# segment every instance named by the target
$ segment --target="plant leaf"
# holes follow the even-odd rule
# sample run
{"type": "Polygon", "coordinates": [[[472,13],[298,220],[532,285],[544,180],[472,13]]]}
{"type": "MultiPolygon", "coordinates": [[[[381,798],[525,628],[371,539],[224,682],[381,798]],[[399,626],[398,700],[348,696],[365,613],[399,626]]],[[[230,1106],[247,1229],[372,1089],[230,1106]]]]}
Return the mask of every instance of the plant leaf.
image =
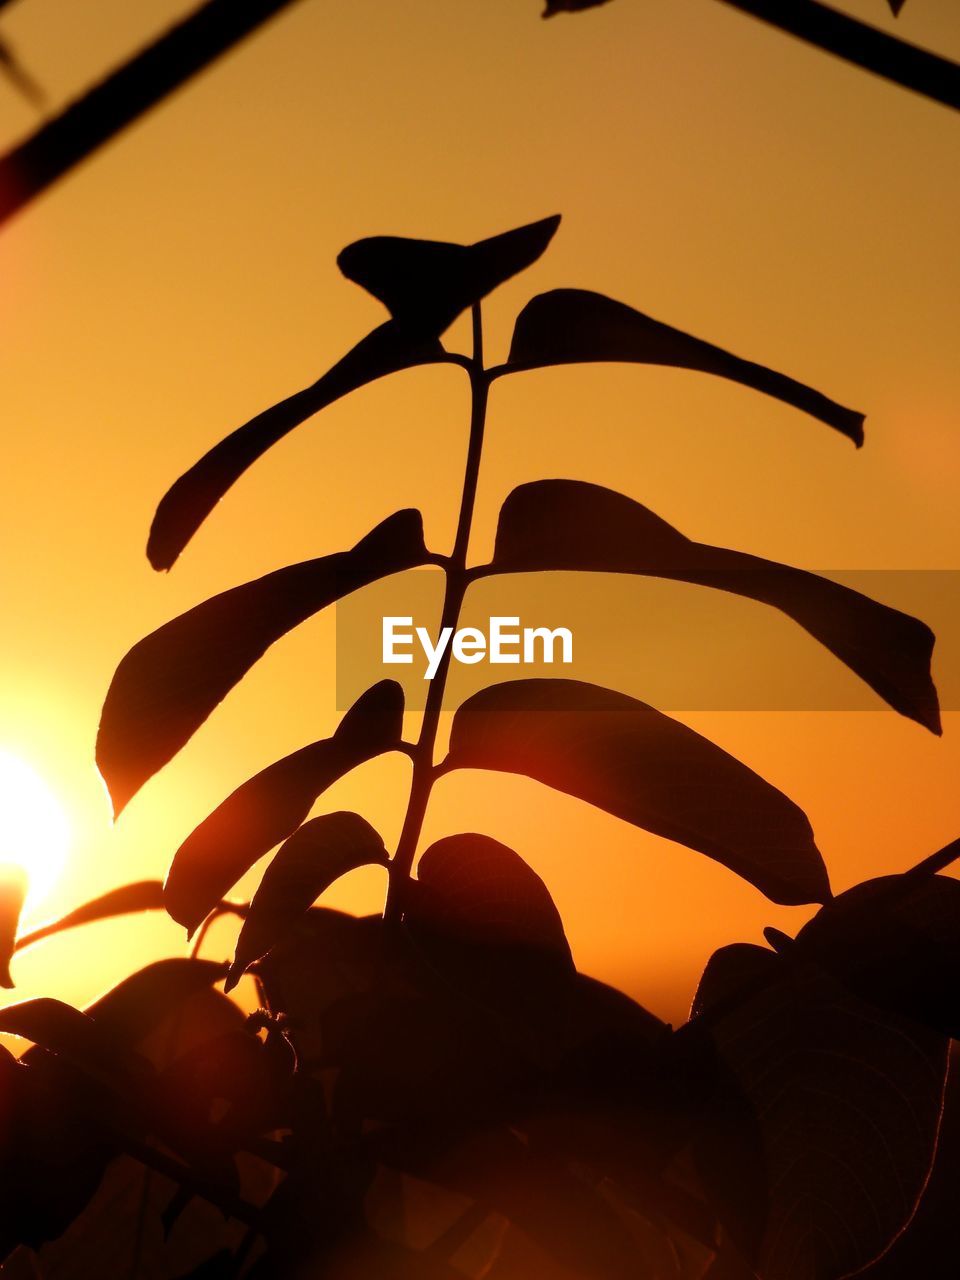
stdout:
{"type": "Polygon", "coordinates": [[[112,796],[116,816],[146,781],[179,751],[222,699],[277,639],[334,601],[375,580],[426,562],[420,513],[406,509],[386,519],[351,550],[283,568],[203,602],[137,643],[119,664],[105,699],[97,741],[97,764],[112,796]]]}
{"type": "Polygon", "coordinates": [[[123,885],[83,904],[67,914],[24,935],[17,940],[15,950],[20,951],[60,932],[90,923],[123,915],[163,909],[163,885],[159,880],[148,880],[123,885]]]}
{"type": "Polygon", "coordinates": [[[95,1079],[114,1087],[121,1087],[131,1082],[133,1060],[120,1052],[120,1046],[106,1027],[70,1005],[56,999],[44,997],[6,1006],[0,1012],[0,1032],[28,1040],[63,1059],[95,1079]]]}
{"type": "Polygon", "coordinates": [[[399,747],[402,733],[403,693],[396,681],[382,681],[363,694],[345,715],[335,734],[278,760],[240,786],[198,826],[177,851],[168,874],[164,892],[165,905],[171,916],[192,933],[242,875],[264,854],[291,835],[303,823],[318,796],[337,779],[368,759],[399,747]]]}
{"type": "Polygon", "coordinates": [[[890,1250],[863,1274],[863,1280],[901,1280],[912,1277],[937,1276],[942,1268],[942,1259],[952,1257],[955,1246],[957,1213],[960,1209],[960,1050],[953,1044],[937,1150],[931,1175],[915,1215],[904,1232],[895,1240],[890,1250]]]}
{"type": "Polygon", "coordinates": [[[643,363],[690,369],[729,379],[783,401],[835,428],[859,446],[863,443],[863,415],[842,406],[804,384],[653,319],[620,302],[594,292],[576,289],[558,289],[535,297],[524,308],[517,319],[506,372],[571,363],[596,362],[643,363]]]}
{"type": "Polygon", "coordinates": [[[702,1175],[732,1237],[764,1280],[835,1280],[859,1271],[882,1252],[911,1218],[926,1182],[935,1150],[946,1071],[948,1040],[912,1022],[863,1002],[818,967],[793,954],[790,958],[743,945],[718,951],[707,967],[708,988],[698,992],[698,1016],[689,1029],[707,1038],[750,1121],[740,1115],[736,1127],[724,1122],[730,1100],[720,1093],[695,1132],[695,1144],[702,1175]],[[748,1202],[742,1194],[744,1187],[760,1189],[748,1202]]]}
{"type": "Polygon", "coordinates": [[[941,875],[919,877],[908,874],[888,876],[866,881],[838,896],[801,929],[793,945],[797,955],[821,966],[862,999],[923,1023],[953,1038],[960,1037],[960,881],[941,875]]]}
{"type": "Polygon", "coordinates": [[[281,847],[264,874],[238,938],[235,958],[228,975],[224,990],[229,991],[240,979],[248,966],[266,954],[309,909],[320,895],[340,877],[361,866],[374,865],[387,866],[388,860],[382,838],[368,822],[356,813],[341,811],[320,816],[304,823],[281,847]]]}
{"type": "Polygon", "coordinates": [[[169,1016],[224,977],[226,968],[223,964],[202,960],[176,957],[152,963],[124,979],[87,1008],[86,1013],[94,1022],[128,1045],[136,1044],[144,1039],[169,1016]]]}
{"type": "Polygon", "coordinates": [[[387,307],[395,321],[409,333],[438,338],[461,312],[478,302],[492,290],[536,261],[548,246],[561,220],[557,215],[469,245],[383,236],[367,238],[353,243],[341,252],[337,261],[343,274],[373,295],[387,307]]]}
{"type": "Polygon", "coordinates": [[[527,950],[556,955],[572,966],[572,959],[560,916],[545,883],[514,850],[487,836],[473,833],[448,836],[433,843],[423,854],[418,864],[416,887],[405,913],[407,921],[417,927],[485,947],[527,950]]]}
{"type": "Polygon", "coordinates": [[[414,339],[390,321],[371,332],[314,384],[262,412],[219,442],[173,484],[158,506],[149,535],[147,553],[151,565],[158,570],[169,570],[196,531],[237,479],[274,444],[307,419],[349,393],[381,377],[408,368],[440,361],[445,357],[439,342],[414,339]]]}
{"type": "Polygon", "coordinates": [[[10,964],[13,954],[18,948],[16,941],[17,930],[26,892],[26,881],[24,875],[17,868],[3,868],[0,877],[0,986],[9,990],[15,986],[10,971],[10,964]]]}
{"type": "Polygon", "coordinates": [[[607,0],[547,0],[547,6],[541,17],[548,18],[562,12],[578,12],[607,3],[607,0]]]}
{"type": "MultiPolygon", "coordinates": [[[[20,1244],[36,1249],[65,1232],[95,1192],[110,1158],[116,1153],[110,1128],[114,1109],[109,1096],[87,1073],[66,1069],[55,1055],[30,1048],[18,1064],[7,1052],[0,1054],[0,1086],[3,1098],[3,1140],[0,1149],[0,1175],[4,1189],[4,1211],[0,1220],[0,1260],[4,1260],[3,1275],[18,1273],[16,1262],[6,1256],[20,1244]]],[[[30,1276],[38,1274],[35,1262],[28,1267],[30,1276]]]]}
{"type": "Polygon", "coordinates": [[[455,713],[446,768],[484,768],[521,774],[578,797],[637,826],[697,850],[731,868],[776,902],[791,904],[824,901],[830,894],[826,871],[805,815],[793,802],[743,764],[690,729],[637,700],[600,687],[570,680],[522,680],[500,684],[471,696],[455,713]]]}
{"type": "Polygon", "coordinates": [[[904,5],[905,0],[888,0],[889,7],[895,17],[899,15],[904,5]]]}
{"type": "Polygon", "coordinates": [[[929,669],[935,637],[925,623],[815,574],[744,553],[691,541],[647,508],[615,491],[574,480],[547,480],[521,485],[508,496],[500,512],[492,570],[499,572],[546,570],[583,570],[637,574],[685,581],[737,594],[770,605],[789,616],[856,673],[896,710],[936,733],[941,732],[938,699],[929,669]]]}

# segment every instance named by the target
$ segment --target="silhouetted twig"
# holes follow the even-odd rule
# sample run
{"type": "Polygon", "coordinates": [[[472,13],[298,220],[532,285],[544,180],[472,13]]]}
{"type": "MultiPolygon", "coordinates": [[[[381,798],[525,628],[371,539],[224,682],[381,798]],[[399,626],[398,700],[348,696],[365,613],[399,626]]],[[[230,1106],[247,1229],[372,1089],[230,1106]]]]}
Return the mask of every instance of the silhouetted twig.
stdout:
{"type": "Polygon", "coordinates": [[[296,0],[210,0],[134,57],[0,159],[0,224],[6,221],[118,133],[296,0]]]}
{"type": "Polygon", "coordinates": [[[957,838],[935,853],[922,860],[907,873],[912,878],[920,878],[937,874],[945,870],[960,858],[960,838],[957,838]]]}
{"type": "Polygon", "coordinates": [[[730,5],[866,70],[960,111],[960,66],[947,59],[904,41],[837,11],[815,0],[720,0],[730,5]]]}

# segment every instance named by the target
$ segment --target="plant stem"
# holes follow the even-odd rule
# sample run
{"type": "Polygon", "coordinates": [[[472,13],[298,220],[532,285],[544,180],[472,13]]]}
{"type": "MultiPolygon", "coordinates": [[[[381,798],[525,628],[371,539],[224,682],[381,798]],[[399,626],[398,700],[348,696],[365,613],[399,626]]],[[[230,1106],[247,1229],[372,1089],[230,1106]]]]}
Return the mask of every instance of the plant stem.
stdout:
{"type": "Polygon", "coordinates": [[[725,3],[863,69],[954,109],[960,109],[960,66],[942,57],[892,36],[881,30],[846,15],[816,0],[720,0],[725,3]]]}
{"type": "Polygon", "coordinates": [[[261,1218],[257,1207],[214,1185],[182,1163],[147,1143],[128,1137],[123,1142],[124,1152],[146,1167],[177,1183],[248,1226],[255,1226],[261,1218]]]}
{"type": "Polygon", "coordinates": [[[1,225],[123,130],[292,4],[295,0],[208,0],[3,156],[0,156],[0,221],[1,225]]]}
{"type": "MultiPolygon", "coordinates": [[[[434,759],[437,734],[453,646],[448,644],[440,660],[437,671],[429,686],[419,738],[413,750],[413,774],[406,813],[396,852],[392,861],[384,917],[396,921],[402,913],[405,888],[409,881],[431,791],[435,780],[434,759]]],[[[446,565],[446,581],[440,628],[456,628],[469,579],[466,562],[476,498],[483,442],[490,379],[483,363],[482,317],[479,303],[472,308],[473,332],[473,357],[467,364],[471,389],[471,420],[461,503],[453,551],[446,565]]]]}
{"type": "Polygon", "coordinates": [[[953,840],[937,852],[924,859],[905,873],[912,879],[919,879],[937,874],[945,870],[960,858],[960,838],[953,840]]]}

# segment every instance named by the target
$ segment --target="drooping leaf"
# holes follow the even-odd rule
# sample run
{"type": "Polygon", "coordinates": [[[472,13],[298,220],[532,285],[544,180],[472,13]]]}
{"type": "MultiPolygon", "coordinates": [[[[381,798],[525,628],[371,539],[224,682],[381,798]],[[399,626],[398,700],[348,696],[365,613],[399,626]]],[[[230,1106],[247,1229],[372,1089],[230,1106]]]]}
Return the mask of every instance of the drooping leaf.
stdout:
{"type": "Polygon", "coordinates": [[[267,409],[223,439],[176,481],[159,503],[150,531],[147,552],[151,565],[158,570],[170,569],[195,532],[238,478],[273,445],[307,419],[354,390],[390,373],[443,360],[444,351],[438,342],[413,338],[397,325],[389,321],[369,334],[313,385],[267,409]]]}
{"type": "Polygon", "coordinates": [[[0,1032],[28,1040],[70,1063],[95,1079],[113,1085],[120,1085],[132,1076],[133,1060],[120,1053],[120,1045],[108,1028],[70,1005],[56,999],[44,997],[6,1006],[0,1012],[0,1032]]]}
{"type": "Polygon", "coordinates": [[[178,957],[154,962],[129,976],[88,1006],[86,1015],[126,1045],[136,1045],[145,1039],[170,1016],[225,976],[226,965],[203,960],[178,957]]]}
{"type": "Polygon", "coordinates": [[[935,637],[925,623],[815,574],[740,552],[691,541],[644,506],[612,490],[575,480],[547,480],[521,485],[510,494],[501,509],[492,570],[498,572],[542,570],[582,570],[639,574],[685,581],[736,594],[770,605],[791,617],[864,680],[895,709],[936,733],[940,732],[939,702],[929,669],[935,637]]]}
{"type": "Polygon", "coordinates": [[[695,1139],[702,1174],[737,1246],[764,1280],[840,1280],[875,1260],[911,1218],[927,1178],[935,1150],[946,1070],[948,1039],[909,1020],[864,1002],[817,966],[800,959],[740,946],[731,968],[726,947],[708,965],[709,987],[697,994],[698,1015],[689,1030],[706,1036],[752,1121],[752,1141],[737,1142],[751,1125],[714,1127],[708,1115],[698,1127],[695,1139]],[[759,1188],[759,1193],[746,1202],[743,1187],[759,1188]]]}
{"type": "Polygon", "coordinates": [[[147,880],[124,885],[87,902],[61,917],[23,935],[17,940],[15,950],[19,951],[66,930],[122,915],[163,909],[163,885],[159,880],[147,880]]]}
{"type": "Polygon", "coordinates": [[[346,714],[335,734],[277,761],[240,786],[198,826],[177,851],[167,877],[163,899],[170,915],[192,932],[247,870],[274,846],[289,837],[303,823],[317,797],[336,780],[364,761],[400,746],[402,733],[403,697],[401,686],[392,681],[382,681],[363,694],[346,714]]]}
{"type": "Polygon", "coordinates": [[[340,877],[361,866],[376,865],[386,866],[388,861],[382,838],[367,821],[355,813],[343,811],[317,817],[301,826],[281,847],[269,866],[252,901],[237,942],[236,955],[225,985],[225,991],[234,987],[249,965],[267,953],[298,921],[324,891],[340,877]]]}
{"type": "Polygon", "coordinates": [[[557,215],[469,245],[382,236],[359,240],[342,251],[337,260],[342,273],[381,301],[406,332],[436,338],[463,312],[495,288],[536,261],[548,246],[561,220],[557,215]]]}
{"type": "Polygon", "coordinates": [[[584,800],[642,828],[702,852],[738,873],[776,902],[791,904],[824,901],[830,893],[826,871],[806,816],[792,801],[740,762],[687,727],[639,701],[593,685],[567,680],[526,680],[503,683],[473,695],[455,713],[446,768],[483,768],[525,775],[584,800]]]}
{"type": "Polygon", "coordinates": [[[840,431],[859,446],[863,441],[863,415],[840,405],[806,385],[763,366],[731,354],[718,347],[651,318],[622,303],[593,292],[576,289],[559,289],[537,296],[528,303],[517,318],[509,359],[504,372],[570,363],[597,362],[645,363],[690,369],[729,379],[787,403],[840,431]]]}
{"type": "Polygon", "coordinates": [[[438,840],[425,851],[418,864],[416,887],[405,913],[407,920],[420,928],[483,947],[530,950],[558,956],[568,963],[572,962],[560,915],[544,882],[514,850],[483,834],[460,834],[438,840]]]}
{"type": "Polygon", "coordinates": [[[888,3],[892,12],[895,17],[899,15],[904,5],[905,0],[888,0],[888,3]]]}
{"type": "Polygon", "coordinates": [[[177,753],[223,698],[277,639],[326,606],[368,583],[426,562],[420,513],[406,509],[386,519],[351,550],[283,568],[203,602],[137,643],[122,660],[113,678],[103,708],[97,742],[97,762],[118,814],[142,785],[177,753]]]}
{"type": "Polygon", "coordinates": [[[907,873],[866,881],[838,896],[801,929],[793,946],[798,955],[821,966],[863,1000],[924,1023],[950,1037],[960,1037],[960,881],[941,875],[917,877],[907,873]]]}
{"type": "Polygon", "coordinates": [[[15,868],[2,868],[0,872],[0,986],[10,990],[15,986],[10,971],[10,964],[13,954],[17,950],[16,937],[26,889],[26,882],[22,872],[15,868]]]}

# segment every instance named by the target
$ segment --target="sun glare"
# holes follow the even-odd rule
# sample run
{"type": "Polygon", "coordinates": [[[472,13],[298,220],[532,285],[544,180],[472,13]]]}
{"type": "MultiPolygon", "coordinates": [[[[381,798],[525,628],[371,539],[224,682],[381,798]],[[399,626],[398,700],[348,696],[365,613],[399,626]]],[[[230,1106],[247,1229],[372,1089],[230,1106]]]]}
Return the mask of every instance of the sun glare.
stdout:
{"type": "Polygon", "coordinates": [[[35,770],[20,758],[0,749],[0,877],[6,869],[15,868],[26,876],[27,883],[24,913],[30,913],[40,906],[55,884],[64,866],[70,846],[70,829],[66,815],[55,794],[35,770]]]}

